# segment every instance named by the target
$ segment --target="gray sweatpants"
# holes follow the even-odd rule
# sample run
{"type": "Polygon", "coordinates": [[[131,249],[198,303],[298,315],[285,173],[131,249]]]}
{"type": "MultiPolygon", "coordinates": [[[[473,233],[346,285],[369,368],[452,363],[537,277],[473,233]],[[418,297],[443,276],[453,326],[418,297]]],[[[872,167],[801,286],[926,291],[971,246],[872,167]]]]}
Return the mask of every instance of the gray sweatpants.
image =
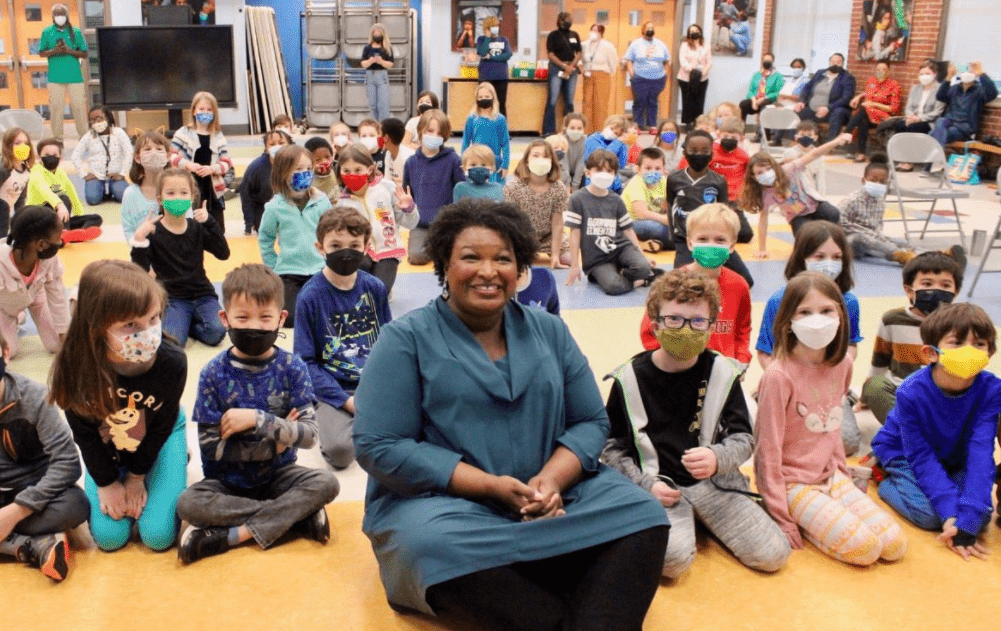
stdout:
{"type": "Polygon", "coordinates": [[[348,467],[354,460],[355,454],[352,434],[354,417],[345,411],[322,402],[318,402],[315,409],[320,442],[321,453],[326,461],[336,469],[342,469],[348,467]]]}
{"type": "Polygon", "coordinates": [[[696,553],[695,522],[696,516],[746,567],[765,572],[775,572],[784,565],[791,550],[788,540],[779,527],[764,510],[748,497],[739,493],[720,490],[709,480],[703,480],[691,486],[681,488],[682,497],[675,505],[665,509],[670,522],[670,534],[663,567],[663,576],[673,579],[684,573],[693,563],[696,553]]]}
{"type": "MultiPolygon", "coordinates": [[[[90,512],[90,503],[83,490],[75,485],[66,489],[53,498],[39,511],[34,512],[14,526],[13,532],[19,534],[30,536],[37,536],[57,533],[72,530],[88,519],[90,512]]],[[[0,492],[0,507],[4,507],[13,502],[18,492],[0,492]]]]}
{"type": "Polygon", "coordinates": [[[907,245],[906,241],[891,238],[876,232],[862,231],[864,232],[852,232],[847,235],[847,241],[853,251],[853,255],[857,258],[871,256],[877,258],[884,258],[889,260],[892,254],[907,245]]]}
{"type": "Polygon", "coordinates": [[[265,549],[271,545],[297,522],[316,512],[334,499],[339,491],[339,483],[332,472],[291,464],[279,469],[269,483],[252,489],[233,489],[214,479],[205,479],[190,486],[179,497],[176,510],[179,517],[197,527],[235,527],[246,525],[258,544],[265,549]]]}
{"type": "Polygon", "coordinates": [[[631,242],[619,248],[614,254],[614,258],[606,262],[596,265],[589,270],[588,275],[589,280],[598,284],[607,295],[619,295],[632,291],[635,287],[633,282],[651,277],[652,273],[649,261],[631,242]]]}

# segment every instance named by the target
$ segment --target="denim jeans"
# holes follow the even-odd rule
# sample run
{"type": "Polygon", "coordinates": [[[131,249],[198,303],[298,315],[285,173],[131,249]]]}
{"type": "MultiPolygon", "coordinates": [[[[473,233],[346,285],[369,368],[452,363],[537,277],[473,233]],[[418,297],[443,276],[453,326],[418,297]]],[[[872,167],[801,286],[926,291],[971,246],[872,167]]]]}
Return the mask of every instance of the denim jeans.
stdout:
{"type": "Polygon", "coordinates": [[[950,120],[940,118],[935,124],[930,133],[940,144],[944,146],[952,142],[969,140],[971,135],[966,133],[953,124],[950,120]]]}
{"type": "Polygon", "coordinates": [[[124,180],[107,180],[93,179],[84,181],[85,191],[85,200],[87,204],[93,206],[101,203],[106,199],[111,198],[120,203],[124,193],[128,186],[128,182],[124,180]]]}
{"type": "Polygon", "coordinates": [[[205,479],[192,485],[182,493],[177,503],[177,515],[197,527],[235,527],[246,525],[261,548],[268,548],[297,522],[315,513],[335,498],[339,491],[339,482],[331,471],[290,464],[277,470],[270,482],[251,489],[233,489],[214,479],[205,479]]]}
{"type": "MultiPolygon", "coordinates": [[[[931,502],[920,488],[915,475],[908,462],[903,457],[881,464],[888,475],[878,486],[878,493],[881,498],[907,520],[919,528],[932,531],[941,529],[945,520],[938,515],[931,502]]],[[[949,479],[962,489],[965,472],[961,470],[949,474],[949,479]]],[[[990,514],[988,511],[979,530],[986,526],[990,519],[990,514]]]]}
{"type": "Polygon", "coordinates": [[[366,89],[371,115],[375,120],[380,121],[390,117],[390,88],[387,70],[368,70],[366,73],[366,89]]]}
{"type": "Polygon", "coordinates": [[[221,323],[218,313],[221,309],[217,296],[213,294],[193,300],[187,300],[170,297],[163,321],[163,330],[176,339],[183,349],[189,336],[210,346],[216,346],[222,341],[226,334],[226,330],[221,323]]]}
{"type": "Polygon", "coordinates": [[[547,102],[544,114],[543,129],[543,136],[555,133],[556,126],[555,115],[557,101],[562,92],[564,104],[564,115],[574,112],[573,101],[578,74],[576,71],[566,78],[560,78],[557,67],[551,67],[549,73],[547,102]]]}
{"type": "Polygon", "coordinates": [[[656,240],[661,244],[662,248],[667,248],[669,244],[673,246],[673,238],[671,230],[669,226],[654,220],[647,219],[634,221],[632,226],[637,236],[640,241],[656,240]]]}

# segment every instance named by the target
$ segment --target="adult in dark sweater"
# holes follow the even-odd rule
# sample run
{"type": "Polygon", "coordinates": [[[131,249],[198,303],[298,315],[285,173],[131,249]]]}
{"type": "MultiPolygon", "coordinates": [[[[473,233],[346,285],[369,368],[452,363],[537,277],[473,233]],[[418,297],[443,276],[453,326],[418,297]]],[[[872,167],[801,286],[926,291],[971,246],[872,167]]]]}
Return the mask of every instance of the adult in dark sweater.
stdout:
{"type": "Polygon", "coordinates": [[[993,80],[985,73],[979,60],[970,63],[967,71],[960,74],[960,81],[951,85],[948,81],[941,83],[935,100],[946,104],[945,112],[930,132],[943,146],[954,141],[971,139],[979,129],[981,115],[985,104],[994,100],[998,95],[998,89],[993,80]]]}
{"type": "Polygon", "coordinates": [[[546,49],[549,63],[547,103],[544,111],[543,136],[554,134],[556,130],[555,114],[557,101],[562,93],[564,104],[564,115],[573,113],[573,101],[576,83],[579,74],[578,69],[583,53],[579,34],[571,29],[573,20],[570,12],[561,12],[557,18],[557,29],[550,32],[546,41],[546,49]]]}
{"type": "Polygon", "coordinates": [[[856,81],[853,75],[844,69],[844,57],[839,52],[830,56],[828,68],[815,73],[802,90],[799,101],[794,108],[802,120],[814,120],[818,122],[827,122],[829,126],[827,141],[833,140],[847,123],[851,114],[850,102],[855,95],[856,81]]]}
{"type": "Polygon", "coordinates": [[[500,27],[497,17],[491,16],[483,19],[483,26],[484,34],[478,38],[476,43],[477,53],[480,58],[478,73],[479,81],[485,81],[491,83],[496,91],[501,115],[507,117],[506,104],[506,96],[509,76],[508,61],[513,54],[508,38],[499,35],[500,27]]]}
{"type": "Polygon", "coordinates": [[[245,235],[250,235],[252,230],[258,230],[264,210],[264,206],[274,195],[270,182],[272,158],[282,146],[294,144],[291,138],[286,132],[279,130],[273,130],[264,134],[263,139],[265,147],[265,152],[257,158],[247,167],[240,185],[239,191],[245,224],[245,235]]]}

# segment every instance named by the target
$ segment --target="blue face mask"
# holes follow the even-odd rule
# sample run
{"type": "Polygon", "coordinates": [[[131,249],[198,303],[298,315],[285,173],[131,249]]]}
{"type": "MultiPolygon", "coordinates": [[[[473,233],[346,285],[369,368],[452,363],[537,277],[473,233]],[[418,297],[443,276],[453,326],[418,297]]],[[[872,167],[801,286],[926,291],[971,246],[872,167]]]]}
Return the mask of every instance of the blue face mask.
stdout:
{"type": "Polygon", "coordinates": [[[314,173],[311,169],[306,171],[297,171],[293,173],[290,184],[293,191],[300,192],[306,191],[313,185],[314,173]]]}
{"type": "Polygon", "coordinates": [[[491,171],[488,167],[478,166],[476,167],[471,167],[467,172],[467,176],[475,185],[483,185],[491,176],[491,171]]]}
{"type": "Polygon", "coordinates": [[[197,122],[202,124],[207,125],[211,124],[214,120],[214,114],[210,112],[200,112],[194,115],[197,122]]]}
{"type": "Polygon", "coordinates": [[[867,194],[877,199],[885,197],[887,191],[887,187],[885,184],[869,181],[865,181],[864,185],[864,189],[867,194]]]}
{"type": "Polygon", "coordinates": [[[643,173],[643,179],[646,184],[650,186],[656,185],[662,178],[663,174],[659,171],[652,171],[643,173]]]}
{"type": "Polygon", "coordinates": [[[677,132],[667,131],[669,132],[661,132],[661,138],[665,144],[673,144],[677,139],[677,132]]]}

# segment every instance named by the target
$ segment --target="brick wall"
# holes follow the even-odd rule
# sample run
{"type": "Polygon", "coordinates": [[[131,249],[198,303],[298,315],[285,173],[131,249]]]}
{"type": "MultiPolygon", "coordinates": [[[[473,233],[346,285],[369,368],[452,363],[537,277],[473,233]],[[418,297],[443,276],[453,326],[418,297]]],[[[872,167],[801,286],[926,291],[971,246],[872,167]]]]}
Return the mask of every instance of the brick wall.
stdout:
{"type": "Polygon", "coordinates": [[[767,52],[772,52],[771,45],[773,36],[774,8],[776,0],[765,0],[765,3],[759,3],[759,5],[764,4],[761,14],[758,22],[764,30],[763,32],[762,53],[767,52]]]}

